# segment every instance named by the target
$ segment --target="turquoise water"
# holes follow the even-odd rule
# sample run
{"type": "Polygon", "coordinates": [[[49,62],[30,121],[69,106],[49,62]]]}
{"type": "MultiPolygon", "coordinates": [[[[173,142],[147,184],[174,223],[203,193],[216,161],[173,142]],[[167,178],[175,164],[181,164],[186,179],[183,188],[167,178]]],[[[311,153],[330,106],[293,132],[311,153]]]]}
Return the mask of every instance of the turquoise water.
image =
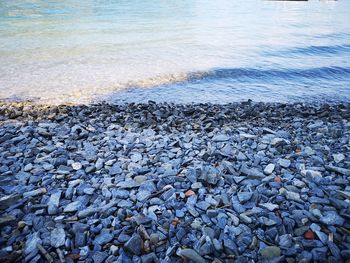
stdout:
{"type": "Polygon", "coordinates": [[[0,98],[17,99],[36,99],[40,101],[56,103],[65,102],[83,103],[103,99],[111,101],[144,101],[148,100],[182,102],[203,102],[224,103],[249,99],[257,101],[282,101],[313,100],[350,101],[350,0],[297,2],[245,0],[189,1],[137,1],[87,0],[83,1],[63,0],[30,1],[0,0],[0,98]]]}

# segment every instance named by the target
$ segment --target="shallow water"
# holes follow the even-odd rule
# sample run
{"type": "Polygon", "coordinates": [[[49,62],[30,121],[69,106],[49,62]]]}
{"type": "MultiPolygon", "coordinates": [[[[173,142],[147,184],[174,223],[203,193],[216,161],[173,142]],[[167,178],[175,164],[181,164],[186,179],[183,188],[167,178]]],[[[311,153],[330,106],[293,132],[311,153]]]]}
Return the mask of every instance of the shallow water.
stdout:
{"type": "Polygon", "coordinates": [[[350,0],[294,2],[251,0],[184,1],[88,0],[84,1],[66,0],[27,1],[17,0],[1,0],[0,8],[0,98],[21,99],[38,99],[45,102],[70,102],[83,103],[101,99],[112,101],[144,101],[203,102],[224,103],[249,99],[257,101],[350,101],[350,0]]]}

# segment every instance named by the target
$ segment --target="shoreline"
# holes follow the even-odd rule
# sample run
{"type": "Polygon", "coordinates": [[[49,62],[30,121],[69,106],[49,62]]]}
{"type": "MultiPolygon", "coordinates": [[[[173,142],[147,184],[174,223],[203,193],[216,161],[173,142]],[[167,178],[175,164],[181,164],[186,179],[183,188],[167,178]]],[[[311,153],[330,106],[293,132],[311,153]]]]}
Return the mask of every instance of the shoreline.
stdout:
{"type": "Polygon", "coordinates": [[[226,262],[251,260],[281,262],[320,261],[345,262],[350,256],[350,103],[312,105],[304,103],[274,103],[240,102],[223,105],[209,104],[132,103],[116,105],[104,103],[88,105],[39,105],[28,102],[0,102],[0,223],[1,227],[0,258],[8,262],[18,261],[39,262],[64,259],[69,262],[175,262],[181,259],[197,262],[226,262]]]}

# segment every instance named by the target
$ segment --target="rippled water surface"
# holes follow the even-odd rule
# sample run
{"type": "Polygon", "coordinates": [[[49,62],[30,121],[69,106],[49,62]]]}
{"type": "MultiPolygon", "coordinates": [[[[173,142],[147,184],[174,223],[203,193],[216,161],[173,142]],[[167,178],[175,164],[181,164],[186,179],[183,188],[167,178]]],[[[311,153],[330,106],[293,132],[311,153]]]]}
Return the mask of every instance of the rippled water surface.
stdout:
{"type": "Polygon", "coordinates": [[[183,102],[203,102],[224,103],[249,99],[260,101],[280,101],[313,100],[350,101],[350,0],[294,2],[253,0],[180,1],[148,0],[86,0],[82,1],[70,0],[0,0],[0,98],[21,99],[36,99],[47,102],[72,102],[83,103],[98,99],[106,99],[110,101],[144,101],[149,100],[183,102]]]}

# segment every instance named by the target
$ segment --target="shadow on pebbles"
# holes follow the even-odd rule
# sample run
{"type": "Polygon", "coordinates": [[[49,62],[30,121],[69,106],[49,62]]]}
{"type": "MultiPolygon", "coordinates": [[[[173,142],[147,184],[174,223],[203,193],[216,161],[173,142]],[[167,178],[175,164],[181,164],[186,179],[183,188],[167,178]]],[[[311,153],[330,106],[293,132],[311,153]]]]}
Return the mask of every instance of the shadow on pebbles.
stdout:
{"type": "Polygon", "coordinates": [[[245,103],[222,105],[203,104],[189,105],[158,104],[154,103],[117,105],[100,104],[85,106],[50,106],[1,102],[0,107],[0,257],[3,262],[180,262],[340,262],[350,259],[350,141],[350,108],[348,104],[328,105],[245,103]]]}

